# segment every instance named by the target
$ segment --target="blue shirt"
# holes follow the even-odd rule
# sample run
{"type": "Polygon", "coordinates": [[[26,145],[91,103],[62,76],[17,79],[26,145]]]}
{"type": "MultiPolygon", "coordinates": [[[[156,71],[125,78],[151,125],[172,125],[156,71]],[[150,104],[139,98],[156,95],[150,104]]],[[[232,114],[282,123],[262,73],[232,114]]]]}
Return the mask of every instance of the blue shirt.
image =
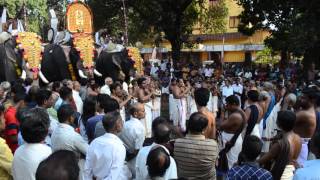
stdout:
{"type": "Polygon", "coordinates": [[[259,167],[258,164],[254,163],[244,163],[243,165],[234,167],[229,170],[227,175],[227,179],[232,180],[272,180],[273,178],[270,172],[264,169],[259,167]]]}
{"type": "Polygon", "coordinates": [[[86,125],[86,132],[88,139],[89,143],[90,142],[94,139],[94,135],[97,122],[102,121],[104,115],[96,115],[96,116],[89,118],[86,125]]]}
{"type": "Polygon", "coordinates": [[[296,180],[315,180],[320,179],[320,160],[318,159],[314,160],[306,161],[303,166],[305,167],[298,169],[296,170],[298,171],[296,171],[293,179],[296,180]]]}

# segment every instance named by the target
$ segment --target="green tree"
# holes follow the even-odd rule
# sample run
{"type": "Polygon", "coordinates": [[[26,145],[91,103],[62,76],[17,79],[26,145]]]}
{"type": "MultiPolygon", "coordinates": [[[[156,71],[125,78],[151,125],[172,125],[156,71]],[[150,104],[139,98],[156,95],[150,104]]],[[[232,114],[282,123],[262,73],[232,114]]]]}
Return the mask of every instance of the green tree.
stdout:
{"type": "Polygon", "coordinates": [[[48,17],[48,13],[47,0],[24,0],[26,1],[20,0],[7,0],[0,2],[0,5],[7,7],[9,16],[9,18],[18,18],[24,20],[24,6],[26,9],[26,17],[27,21],[26,26],[26,30],[38,33],[40,32],[42,27],[47,21],[48,17]]]}
{"type": "Polygon", "coordinates": [[[281,51],[281,58],[282,62],[288,59],[291,55],[304,57],[304,67],[308,68],[309,64],[313,62],[317,63],[319,66],[320,54],[320,31],[319,33],[320,23],[318,18],[320,15],[320,5],[319,0],[298,1],[294,0],[270,0],[266,1],[248,0],[237,0],[244,10],[240,16],[241,22],[239,29],[242,32],[249,35],[254,33],[255,31],[263,29],[271,31],[271,36],[266,39],[266,44],[271,47],[275,51],[281,51]]]}
{"type": "MultiPolygon", "coordinates": [[[[156,36],[157,43],[162,38],[168,39],[172,47],[172,57],[174,62],[178,62],[180,58],[180,51],[183,43],[189,43],[189,36],[192,32],[193,28],[196,23],[200,23],[205,32],[223,32],[225,29],[225,25],[224,20],[227,14],[227,9],[223,0],[219,0],[216,7],[208,6],[208,0],[127,0],[126,3],[128,11],[129,39],[132,44],[137,41],[143,41],[156,36]],[[163,37],[161,36],[162,32],[165,33],[163,37]]],[[[116,0],[92,0],[88,2],[90,6],[94,11],[94,22],[96,30],[106,26],[115,31],[119,30],[124,31],[124,20],[122,6],[122,1],[116,0]]]]}

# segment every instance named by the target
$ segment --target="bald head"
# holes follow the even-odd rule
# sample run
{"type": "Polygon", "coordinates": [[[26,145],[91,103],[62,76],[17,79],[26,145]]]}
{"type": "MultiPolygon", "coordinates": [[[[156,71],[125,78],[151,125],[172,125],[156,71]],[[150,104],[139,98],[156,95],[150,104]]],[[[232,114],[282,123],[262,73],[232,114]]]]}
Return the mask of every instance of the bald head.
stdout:
{"type": "Polygon", "coordinates": [[[139,103],[135,103],[131,105],[129,111],[130,111],[130,115],[135,118],[139,119],[143,119],[145,116],[145,109],[143,104],[139,103]]]}
{"type": "Polygon", "coordinates": [[[105,79],[105,83],[106,85],[110,85],[113,84],[113,81],[111,77],[106,77],[105,79]]]}

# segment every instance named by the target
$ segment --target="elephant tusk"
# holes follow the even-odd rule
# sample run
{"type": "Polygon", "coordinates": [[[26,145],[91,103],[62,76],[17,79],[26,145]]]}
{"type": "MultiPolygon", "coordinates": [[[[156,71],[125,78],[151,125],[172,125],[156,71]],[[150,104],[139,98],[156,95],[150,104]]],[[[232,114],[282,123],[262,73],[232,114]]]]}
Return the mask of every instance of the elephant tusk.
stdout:
{"type": "Polygon", "coordinates": [[[46,78],[41,71],[40,69],[39,74],[39,76],[42,81],[46,84],[49,84],[49,82],[46,78]]]}
{"type": "Polygon", "coordinates": [[[26,63],[26,66],[28,70],[29,68],[29,63],[26,63]]]}
{"type": "Polygon", "coordinates": [[[25,80],[26,78],[26,72],[27,71],[23,70],[21,75],[21,79],[25,80]]]}
{"type": "Polygon", "coordinates": [[[98,76],[98,77],[102,77],[102,75],[98,70],[94,69],[94,74],[98,76]]]}
{"type": "Polygon", "coordinates": [[[80,77],[84,79],[87,79],[87,75],[86,77],[83,71],[79,69],[78,72],[80,77]]]}

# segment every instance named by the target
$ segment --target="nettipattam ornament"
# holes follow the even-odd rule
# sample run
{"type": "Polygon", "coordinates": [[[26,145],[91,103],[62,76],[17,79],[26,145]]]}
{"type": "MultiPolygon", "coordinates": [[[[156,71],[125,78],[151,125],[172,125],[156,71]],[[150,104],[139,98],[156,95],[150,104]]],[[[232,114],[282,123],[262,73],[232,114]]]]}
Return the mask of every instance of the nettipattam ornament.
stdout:
{"type": "Polygon", "coordinates": [[[36,33],[30,32],[19,32],[16,41],[18,44],[18,48],[22,50],[23,50],[23,58],[26,62],[28,64],[27,68],[31,71],[32,71],[34,76],[33,78],[36,79],[39,71],[42,58],[42,45],[40,35],[39,37],[36,33]]]}
{"type": "Polygon", "coordinates": [[[78,33],[74,35],[74,45],[76,49],[79,53],[80,57],[83,62],[83,66],[86,68],[92,68],[94,65],[93,59],[94,57],[94,41],[92,36],[87,34],[80,34],[78,33]]]}
{"type": "Polygon", "coordinates": [[[127,48],[128,50],[128,55],[130,59],[134,62],[134,67],[139,74],[143,74],[144,69],[143,68],[143,60],[140,54],[140,52],[138,48],[134,47],[129,47],[127,48]]]}

